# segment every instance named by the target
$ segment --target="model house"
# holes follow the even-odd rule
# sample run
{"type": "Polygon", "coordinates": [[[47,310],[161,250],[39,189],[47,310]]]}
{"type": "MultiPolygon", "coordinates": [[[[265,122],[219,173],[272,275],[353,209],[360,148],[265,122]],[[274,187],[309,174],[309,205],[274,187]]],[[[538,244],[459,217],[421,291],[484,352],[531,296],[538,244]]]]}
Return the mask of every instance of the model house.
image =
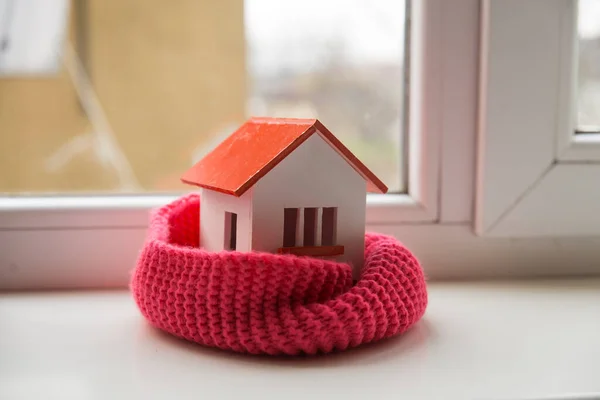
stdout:
{"type": "Polygon", "coordinates": [[[261,251],[304,256],[321,257],[351,264],[356,278],[360,272],[364,258],[366,192],[385,193],[388,188],[339,141],[336,137],[316,119],[251,118],[182,176],[182,182],[201,187],[200,212],[200,245],[208,251],[261,251]]]}

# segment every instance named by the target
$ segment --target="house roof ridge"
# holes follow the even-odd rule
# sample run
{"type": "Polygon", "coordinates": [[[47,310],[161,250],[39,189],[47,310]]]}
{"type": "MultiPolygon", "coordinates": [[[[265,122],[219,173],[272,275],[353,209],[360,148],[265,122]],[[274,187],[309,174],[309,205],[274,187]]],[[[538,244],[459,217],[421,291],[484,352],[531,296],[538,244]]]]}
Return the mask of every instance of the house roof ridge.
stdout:
{"type": "Polygon", "coordinates": [[[279,124],[281,125],[286,124],[294,123],[299,124],[308,124],[313,125],[320,121],[315,118],[291,118],[287,117],[283,118],[278,117],[256,116],[251,116],[246,122],[256,123],[279,124]]]}

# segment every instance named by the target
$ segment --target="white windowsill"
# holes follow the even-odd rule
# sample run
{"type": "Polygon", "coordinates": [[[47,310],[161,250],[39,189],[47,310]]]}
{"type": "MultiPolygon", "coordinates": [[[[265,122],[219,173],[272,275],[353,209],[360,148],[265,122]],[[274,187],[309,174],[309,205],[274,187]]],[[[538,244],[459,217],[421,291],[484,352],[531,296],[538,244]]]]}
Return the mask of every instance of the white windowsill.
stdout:
{"type": "Polygon", "coordinates": [[[404,336],[331,356],[298,359],[243,356],[205,348],[172,338],[149,327],[138,312],[128,292],[17,292],[0,294],[0,398],[39,399],[142,399],[165,398],[189,399],[246,398],[277,399],[335,398],[352,399],[400,398],[413,399],[460,399],[589,398],[585,397],[560,397],[580,393],[600,392],[600,279],[511,283],[434,283],[430,285],[430,305],[424,319],[404,336]]]}

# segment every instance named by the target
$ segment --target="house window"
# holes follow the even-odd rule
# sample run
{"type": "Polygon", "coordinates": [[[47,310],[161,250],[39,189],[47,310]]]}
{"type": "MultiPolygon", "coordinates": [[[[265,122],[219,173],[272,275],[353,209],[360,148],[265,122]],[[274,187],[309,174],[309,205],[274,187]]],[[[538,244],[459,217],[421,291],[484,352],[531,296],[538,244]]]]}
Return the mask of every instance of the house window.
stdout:
{"type": "Polygon", "coordinates": [[[324,246],[331,246],[335,245],[336,241],[337,215],[337,208],[333,207],[324,207],[322,214],[322,219],[321,244],[324,246]]]}
{"type": "Polygon", "coordinates": [[[310,207],[305,208],[284,208],[284,215],[283,242],[283,247],[297,247],[332,246],[336,245],[337,211],[337,207],[326,207],[322,208],[310,207]]]}
{"type": "Polygon", "coordinates": [[[237,242],[237,213],[225,212],[224,249],[227,250],[236,250],[237,242]]]}
{"type": "Polygon", "coordinates": [[[299,209],[297,208],[284,208],[284,228],[283,243],[283,247],[292,247],[296,246],[296,234],[298,225],[299,209]]]}

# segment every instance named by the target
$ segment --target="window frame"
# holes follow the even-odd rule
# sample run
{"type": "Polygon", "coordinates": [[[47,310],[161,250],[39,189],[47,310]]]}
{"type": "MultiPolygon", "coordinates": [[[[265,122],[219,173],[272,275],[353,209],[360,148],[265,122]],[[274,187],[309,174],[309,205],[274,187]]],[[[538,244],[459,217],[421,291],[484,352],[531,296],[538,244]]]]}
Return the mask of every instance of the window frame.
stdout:
{"type": "Polygon", "coordinates": [[[597,211],[600,197],[600,135],[576,135],[577,0],[534,0],[525,2],[516,0],[484,0],[482,11],[482,24],[483,30],[481,51],[479,148],[476,215],[476,230],[478,234],[505,237],[546,236],[550,237],[592,235],[600,235],[600,215],[597,211]]]}
{"type": "MultiPolygon", "coordinates": [[[[407,161],[409,167],[407,194],[367,195],[367,230],[396,236],[419,258],[429,279],[468,279],[576,275],[598,275],[600,271],[597,261],[600,236],[573,237],[507,236],[490,237],[481,235],[482,190],[490,187],[480,166],[489,161],[489,130],[479,124],[489,110],[478,96],[491,92],[478,92],[479,85],[486,82],[485,57],[480,59],[480,47],[485,48],[485,36],[479,41],[480,28],[485,26],[485,9],[490,1],[512,1],[505,0],[458,0],[419,0],[412,3],[409,22],[414,28],[411,35],[410,86],[410,101],[407,161]]],[[[147,231],[150,210],[175,199],[180,193],[171,195],[5,197],[0,199],[0,289],[82,288],[126,287],[147,231]]]]}

